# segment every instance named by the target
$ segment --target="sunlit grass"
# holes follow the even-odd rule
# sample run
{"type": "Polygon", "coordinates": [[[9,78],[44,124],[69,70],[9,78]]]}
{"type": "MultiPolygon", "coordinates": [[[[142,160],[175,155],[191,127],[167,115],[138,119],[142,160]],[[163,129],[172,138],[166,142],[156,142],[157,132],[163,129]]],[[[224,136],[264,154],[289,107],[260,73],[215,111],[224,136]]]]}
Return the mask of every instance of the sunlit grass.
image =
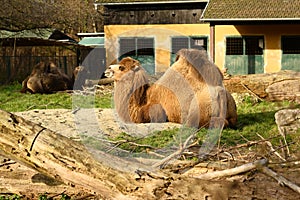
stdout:
{"type": "MultiPolygon", "coordinates": [[[[288,102],[253,102],[247,99],[242,103],[238,105],[238,123],[235,129],[226,128],[221,132],[220,145],[227,147],[233,146],[251,141],[261,140],[261,137],[268,139],[276,146],[280,146],[282,141],[278,131],[274,116],[277,111],[286,108],[299,108],[299,105],[288,102]]],[[[16,84],[0,86],[0,109],[1,109],[11,112],[15,112],[36,109],[56,109],[58,108],[73,109],[77,107],[92,108],[112,108],[112,94],[100,95],[91,95],[73,94],[61,92],[52,94],[24,94],[20,93],[21,85],[17,83],[16,84]]],[[[135,138],[121,132],[118,137],[109,139],[115,140],[122,140],[131,141],[138,144],[145,145],[145,147],[132,146],[128,143],[119,144],[119,147],[132,151],[143,151],[147,149],[146,145],[149,145],[155,148],[161,148],[178,141],[178,135],[186,134],[189,130],[187,128],[184,132],[182,128],[175,128],[162,131],[156,131],[148,136],[141,138],[135,138]]],[[[300,138],[299,133],[287,135],[287,141],[291,143],[290,147],[295,150],[300,150],[300,138]]],[[[202,129],[196,134],[200,145],[207,136],[207,129],[202,129]]],[[[182,137],[183,141],[188,135],[182,137]]]]}
{"type": "MultiPolygon", "coordinates": [[[[238,106],[238,123],[236,129],[227,128],[223,129],[220,139],[220,145],[223,147],[227,147],[234,146],[252,141],[257,141],[262,140],[262,138],[268,139],[275,146],[280,146],[283,138],[280,135],[275,120],[274,116],[277,111],[286,108],[294,108],[300,106],[289,102],[266,102],[252,103],[247,101],[238,106]]],[[[188,136],[189,135],[182,136],[182,134],[188,133],[192,134],[195,130],[186,128],[177,128],[154,132],[147,137],[139,138],[132,137],[125,133],[121,133],[115,138],[112,140],[124,140],[141,144],[148,144],[155,148],[161,148],[176,142],[179,144],[178,138],[182,138],[183,143],[188,136]]],[[[289,146],[294,150],[300,150],[300,134],[292,134],[287,136],[287,141],[292,144],[289,146]]],[[[131,145],[128,143],[123,143],[118,147],[131,151],[144,151],[148,147],[139,147],[131,145]]],[[[197,137],[199,140],[199,145],[201,145],[205,139],[209,137],[209,133],[207,129],[202,129],[197,132],[197,137]]],[[[214,141],[217,145],[218,141],[214,141]]]]}
{"type": "Polygon", "coordinates": [[[21,84],[16,83],[11,85],[4,85],[0,86],[0,109],[5,110],[11,112],[18,112],[35,109],[60,109],[58,108],[71,109],[77,106],[88,108],[92,107],[101,108],[110,108],[112,104],[111,101],[111,94],[103,95],[73,95],[69,93],[61,92],[50,94],[40,94],[20,93],[21,88],[21,84]]]}

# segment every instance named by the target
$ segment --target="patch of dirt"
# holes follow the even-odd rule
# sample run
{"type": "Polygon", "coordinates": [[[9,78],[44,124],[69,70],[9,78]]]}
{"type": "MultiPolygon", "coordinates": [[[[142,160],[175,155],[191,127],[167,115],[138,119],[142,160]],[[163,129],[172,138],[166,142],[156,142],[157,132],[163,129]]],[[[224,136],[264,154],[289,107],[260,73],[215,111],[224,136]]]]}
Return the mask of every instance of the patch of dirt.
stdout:
{"type": "MultiPolygon", "coordinates": [[[[206,181],[193,178],[192,176],[221,168],[218,167],[205,167],[197,165],[183,173],[184,177],[177,173],[173,178],[167,179],[144,178],[139,181],[144,182],[144,187],[131,192],[140,199],[213,199],[217,200],[228,199],[282,199],[293,200],[300,199],[300,194],[285,186],[281,186],[272,178],[258,171],[253,171],[240,175],[228,178],[211,181],[206,181]]],[[[56,132],[79,141],[82,134],[91,135],[103,135],[112,137],[121,132],[127,132],[131,134],[143,136],[152,130],[165,129],[174,127],[178,127],[181,125],[168,123],[160,124],[142,124],[138,126],[134,125],[120,123],[112,109],[82,109],[75,111],[64,109],[55,109],[51,110],[34,110],[16,113],[24,118],[39,124],[56,132]]],[[[48,178],[29,168],[12,160],[0,156],[0,195],[14,193],[22,195],[26,199],[37,199],[40,194],[47,193],[47,197],[54,197],[59,200],[62,194],[66,194],[73,199],[104,199],[98,194],[96,195],[89,191],[77,188],[71,185],[65,185],[48,178]]],[[[270,167],[279,174],[296,184],[300,186],[300,163],[287,166],[275,165],[270,167]]]]}
{"type": "Polygon", "coordinates": [[[55,109],[37,110],[33,110],[22,112],[14,113],[26,119],[45,127],[50,129],[67,137],[75,139],[79,139],[80,134],[93,135],[102,134],[111,137],[113,137],[123,132],[133,135],[140,136],[144,136],[151,132],[155,130],[162,130],[181,126],[180,124],[170,123],[159,123],[131,124],[126,124],[121,122],[118,118],[116,114],[113,109],[102,109],[95,108],[91,109],[81,109],[73,111],[68,109],[55,109]]]}

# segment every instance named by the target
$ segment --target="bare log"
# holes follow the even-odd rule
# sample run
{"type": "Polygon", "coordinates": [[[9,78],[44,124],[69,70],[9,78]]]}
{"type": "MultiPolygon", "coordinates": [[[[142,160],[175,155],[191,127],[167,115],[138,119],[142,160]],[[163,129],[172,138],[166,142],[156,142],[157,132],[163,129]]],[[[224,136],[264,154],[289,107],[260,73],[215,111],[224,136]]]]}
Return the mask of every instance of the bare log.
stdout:
{"type": "Polygon", "coordinates": [[[227,176],[238,175],[236,174],[244,173],[251,170],[258,168],[267,164],[267,160],[266,159],[262,159],[254,162],[245,164],[237,167],[220,171],[216,171],[203,174],[202,174],[198,176],[193,176],[196,178],[207,180],[224,177],[227,176]]]}
{"type": "Polygon", "coordinates": [[[264,165],[261,169],[263,173],[264,173],[278,181],[279,185],[287,186],[296,192],[300,194],[300,187],[297,185],[288,180],[282,176],[279,175],[275,172],[269,168],[265,166],[264,165]]]}
{"type": "Polygon", "coordinates": [[[95,80],[86,80],[85,84],[90,87],[96,85],[105,85],[113,83],[115,81],[111,78],[101,78],[103,79],[95,80]]]}
{"type": "Polygon", "coordinates": [[[113,83],[115,81],[111,78],[102,78],[104,79],[100,79],[98,82],[98,85],[105,85],[113,83]]]}
{"type": "Polygon", "coordinates": [[[300,80],[300,72],[286,70],[275,73],[256,74],[246,75],[240,75],[232,76],[224,80],[224,84],[227,90],[232,93],[249,93],[261,100],[278,101],[287,100],[291,101],[300,102],[300,92],[299,88],[300,80]]]}
{"type": "Polygon", "coordinates": [[[121,198],[127,193],[136,189],[138,184],[131,174],[119,171],[108,167],[94,159],[82,144],[67,138],[50,130],[11,113],[0,110],[0,150],[2,154],[39,172],[47,176],[55,179],[65,184],[75,187],[88,189],[92,192],[96,193],[108,199],[121,198]]]}

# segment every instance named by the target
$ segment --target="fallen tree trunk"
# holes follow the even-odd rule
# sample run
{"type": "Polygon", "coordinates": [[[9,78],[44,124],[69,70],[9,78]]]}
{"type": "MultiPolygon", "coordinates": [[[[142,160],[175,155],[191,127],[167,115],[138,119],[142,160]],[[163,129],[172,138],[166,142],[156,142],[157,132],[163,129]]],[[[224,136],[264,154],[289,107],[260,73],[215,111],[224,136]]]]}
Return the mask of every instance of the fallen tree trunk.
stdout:
{"type": "Polygon", "coordinates": [[[86,83],[85,84],[90,87],[94,86],[95,85],[106,85],[110,84],[114,82],[113,78],[101,78],[103,79],[95,80],[86,80],[86,83]]]}
{"type": "Polygon", "coordinates": [[[259,98],[266,100],[273,101],[278,101],[287,100],[291,101],[300,102],[300,72],[291,71],[285,70],[287,71],[282,71],[275,73],[256,74],[244,75],[238,75],[229,77],[224,80],[224,84],[227,90],[232,93],[249,93],[254,94],[259,98]]]}
{"type": "Polygon", "coordinates": [[[262,172],[263,172],[276,180],[277,180],[279,184],[283,186],[287,186],[299,194],[300,194],[300,187],[297,185],[288,180],[282,176],[279,175],[275,172],[267,167],[264,166],[261,168],[262,172]]]}
{"type": "Polygon", "coordinates": [[[95,160],[86,149],[84,145],[65,137],[39,125],[31,122],[11,113],[0,110],[0,147],[1,153],[8,157],[33,169],[47,176],[73,187],[88,189],[92,193],[96,193],[103,198],[108,199],[122,198],[127,193],[136,189],[138,184],[135,180],[132,175],[110,168],[95,160]]]}
{"type": "Polygon", "coordinates": [[[205,180],[209,180],[217,178],[220,178],[228,176],[236,175],[242,173],[247,172],[254,169],[258,168],[267,164],[267,160],[266,159],[262,159],[251,163],[249,163],[233,168],[219,171],[215,171],[199,175],[193,177],[205,180]]]}

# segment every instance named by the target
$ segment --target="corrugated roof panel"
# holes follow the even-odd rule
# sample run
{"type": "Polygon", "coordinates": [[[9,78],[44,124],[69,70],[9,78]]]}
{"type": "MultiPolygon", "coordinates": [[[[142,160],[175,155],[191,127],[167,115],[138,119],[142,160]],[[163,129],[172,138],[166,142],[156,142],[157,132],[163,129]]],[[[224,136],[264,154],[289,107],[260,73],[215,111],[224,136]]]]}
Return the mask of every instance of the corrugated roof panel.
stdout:
{"type": "Polygon", "coordinates": [[[35,38],[48,39],[50,37],[54,30],[52,29],[35,29],[31,30],[25,30],[16,32],[6,31],[4,30],[0,31],[0,38],[35,38]]]}
{"type": "Polygon", "coordinates": [[[104,37],[85,37],[77,44],[88,46],[104,46],[104,37]]]}

